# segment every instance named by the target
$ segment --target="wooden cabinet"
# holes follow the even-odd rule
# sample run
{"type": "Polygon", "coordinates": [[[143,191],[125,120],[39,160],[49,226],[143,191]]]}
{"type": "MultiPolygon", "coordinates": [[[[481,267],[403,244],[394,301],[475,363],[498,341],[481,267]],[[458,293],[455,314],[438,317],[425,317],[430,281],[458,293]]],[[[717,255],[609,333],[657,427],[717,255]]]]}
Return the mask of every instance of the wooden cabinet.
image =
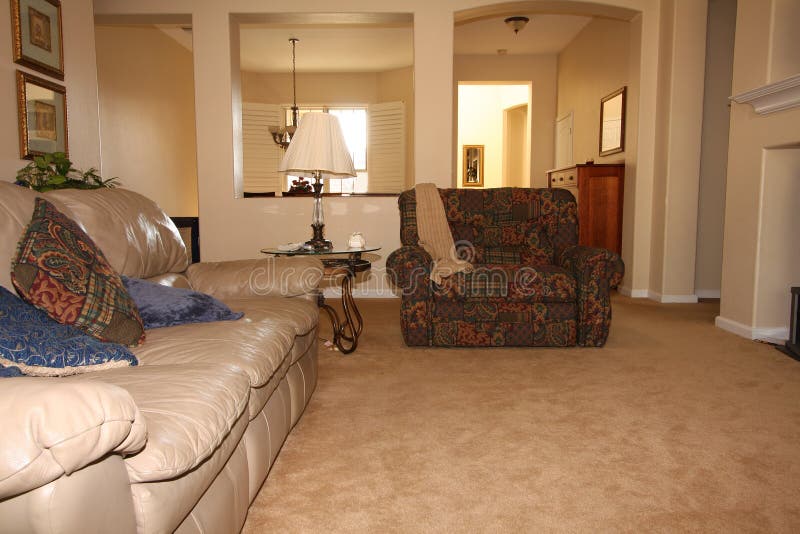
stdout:
{"type": "Polygon", "coordinates": [[[579,244],[604,248],[621,253],[622,214],[624,177],[624,164],[580,164],[570,167],[548,171],[548,185],[552,188],[558,187],[570,190],[576,198],[578,205],[579,233],[579,244]]]}

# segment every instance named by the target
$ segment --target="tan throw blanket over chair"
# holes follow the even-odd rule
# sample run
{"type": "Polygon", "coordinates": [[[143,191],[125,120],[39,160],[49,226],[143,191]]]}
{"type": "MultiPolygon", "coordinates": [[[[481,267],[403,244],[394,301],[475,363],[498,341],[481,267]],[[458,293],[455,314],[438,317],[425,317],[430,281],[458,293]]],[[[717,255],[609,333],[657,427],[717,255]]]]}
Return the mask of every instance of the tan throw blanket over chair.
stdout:
{"type": "Polygon", "coordinates": [[[469,262],[456,257],[455,244],[447,221],[445,212],[437,186],[431,183],[416,184],[416,212],[420,245],[430,254],[434,262],[430,277],[435,283],[441,285],[444,278],[459,272],[472,272],[472,266],[469,262]]]}

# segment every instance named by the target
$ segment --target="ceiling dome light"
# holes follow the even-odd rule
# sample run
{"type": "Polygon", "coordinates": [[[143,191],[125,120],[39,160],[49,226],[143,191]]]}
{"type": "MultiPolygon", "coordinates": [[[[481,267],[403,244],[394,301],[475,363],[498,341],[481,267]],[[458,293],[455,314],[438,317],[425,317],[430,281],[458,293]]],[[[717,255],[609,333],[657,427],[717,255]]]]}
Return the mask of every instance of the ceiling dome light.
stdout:
{"type": "Polygon", "coordinates": [[[514,32],[516,34],[525,27],[530,20],[528,17],[522,16],[513,16],[505,19],[504,21],[514,32]]]}

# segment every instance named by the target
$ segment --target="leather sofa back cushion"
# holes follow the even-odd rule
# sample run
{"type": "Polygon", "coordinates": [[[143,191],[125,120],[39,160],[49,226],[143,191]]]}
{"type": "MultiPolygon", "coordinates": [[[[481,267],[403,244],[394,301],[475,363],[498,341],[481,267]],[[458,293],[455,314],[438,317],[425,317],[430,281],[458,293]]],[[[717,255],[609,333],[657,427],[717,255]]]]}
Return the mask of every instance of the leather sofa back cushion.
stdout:
{"type": "Polygon", "coordinates": [[[10,276],[10,267],[16,255],[16,247],[23,231],[30,221],[33,210],[36,193],[32,190],[9,183],[0,181],[0,285],[11,291],[15,291],[10,276]]]}
{"type": "Polygon", "coordinates": [[[136,306],[124,286],[119,276],[108,264],[102,252],[76,223],[60,212],[50,202],[37,197],[33,216],[19,243],[19,250],[12,269],[12,282],[23,300],[42,310],[59,323],[71,325],[102,341],[110,341],[134,346],[144,341],[144,329],[136,306]]]}
{"type": "Polygon", "coordinates": [[[67,208],[67,213],[82,226],[104,253],[110,264],[119,274],[137,278],[147,278],[170,272],[184,272],[189,264],[186,248],[174,223],[156,203],[141,195],[128,190],[115,188],[85,191],[79,190],[64,190],[48,192],[45,198],[67,208]]]}

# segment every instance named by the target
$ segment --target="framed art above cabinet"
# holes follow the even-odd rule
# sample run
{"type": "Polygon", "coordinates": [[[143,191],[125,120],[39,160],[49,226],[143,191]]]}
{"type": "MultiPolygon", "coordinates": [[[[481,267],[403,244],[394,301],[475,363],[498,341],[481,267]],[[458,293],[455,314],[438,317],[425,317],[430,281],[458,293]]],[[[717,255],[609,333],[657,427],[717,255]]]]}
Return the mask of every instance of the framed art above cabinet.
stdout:
{"type": "Polygon", "coordinates": [[[623,87],[601,99],[600,116],[599,156],[604,156],[622,152],[624,151],[625,129],[626,86],[623,87]]]}

